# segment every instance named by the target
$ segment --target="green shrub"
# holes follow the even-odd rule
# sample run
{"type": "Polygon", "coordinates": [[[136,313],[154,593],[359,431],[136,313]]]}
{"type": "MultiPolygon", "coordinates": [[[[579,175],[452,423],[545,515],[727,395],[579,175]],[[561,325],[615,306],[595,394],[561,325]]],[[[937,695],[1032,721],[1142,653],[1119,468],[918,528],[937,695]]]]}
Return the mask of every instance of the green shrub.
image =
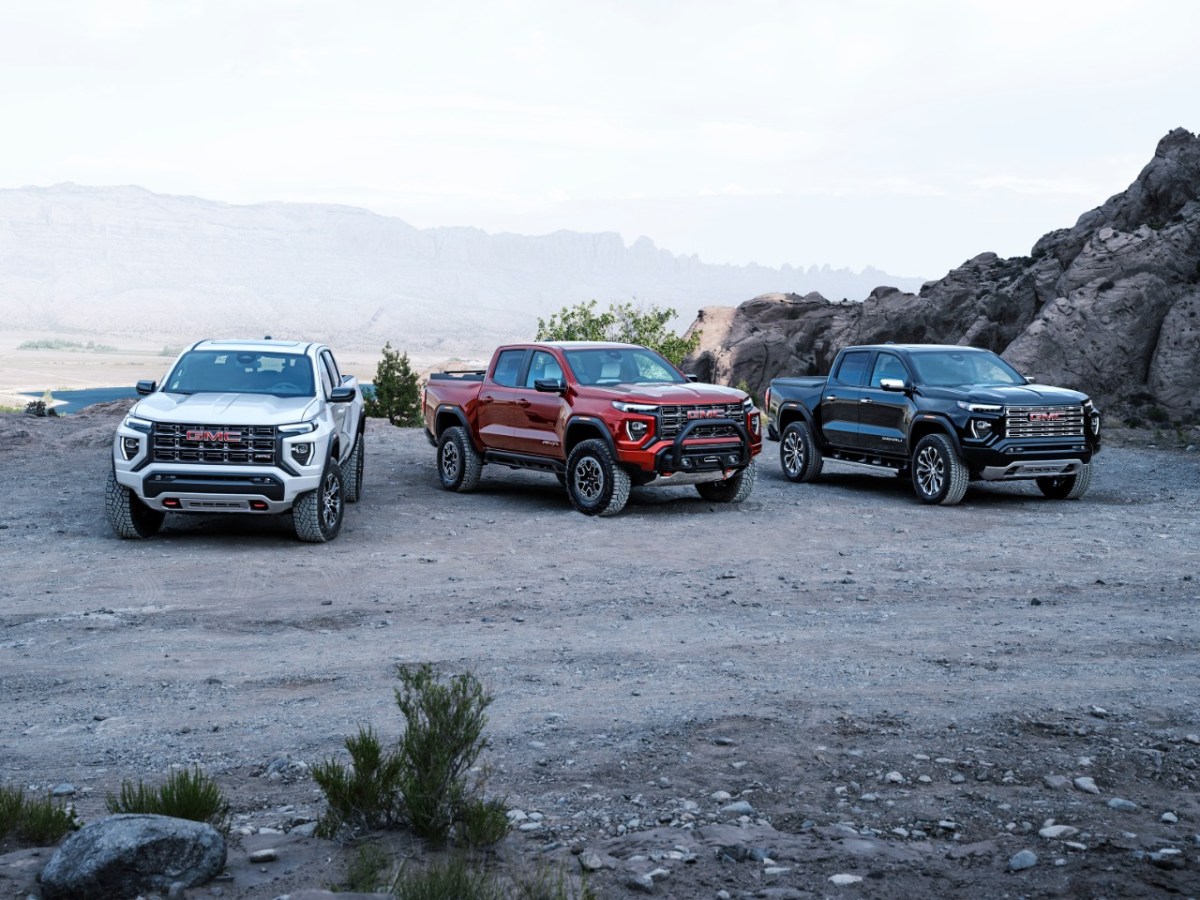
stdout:
{"type": "Polygon", "coordinates": [[[157,788],[149,787],[139,780],[136,787],[129,781],[123,781],[119,797],[108,793],[105,806],[112,814],[154,814],[208,823],[224,832],[228,831],[230,806],[215,783],[197,767],[193,771],[179,770],[171,773],[165,784],[157,788]]]}
{"type": "Polygon", "coordinates": [[[395,827],[402,821],[402,807],[399,792],[401,759],[395,751],[385,752],[373,729],[360,727],[357,736],[347,738],[344,743],[350,756],[351,766],[343,766],[335,760],[327,760],[313,767],[313,777],[326,796],[328,809],[318,825],[317,834],[323,837],[334,837],[343,826],[354,832],[395,827]]]}
{"type": "Polygon", "coordinates": [[[73,809],[55,803],[50,796],[35,800],[27,799],[22,788],[2,787],[0,791],[0,841],[12,836],[19,843],[32,846],[48,846],[56,843],[66,834],[81,827],[73,809]]]}
{"type": "Polygon", "coordinates": [[[389,893],[395,881],[395,875],[387,875],[392,866],[392,860],[384,850],[374,844],[367,844],[360,847],[347,870],[345,889],[352,892],[363,893],[389,893]]]}
{"type": "Polygon", "coordinates": [[[407,353],[402,354],[392,349],[388,341],[382,351],[382,359],[378,364],[372,387],[364,392],[364,413],[369,417],[385,417],[394,425],[400,427],[411,427],[423,424],[418,374],[412,370],[407,353]]]}
{"type": "Polygon", "coordinates": [[[457,856],[451,856],[440,863],[436,862],[416,872],[402,871],[393,886],[391,891],[398,900],[505,900],[505,895],[497,883],[484,872],[472,867],[463,859],[457,856]]]}
{"type": "Polygon", "coordinates": [[[486,709],[493,699],[474,676],[468,673],[442,681],[428,664],[415,668],[399,667],[400,686],[394,697],[406,721],[406,731],[392,750],[385,750],[372,728],[360,726],[358,736],[346,739],[350,766],[329,758],[313,768],[314,779],[325,794],[328,807],[317,829],[320,836],[332,837],[343,831],[352,834],[373,829],[405,826],[434,845],[446,844],[452,837],[469,846],[487,846],[500,841],[508,831],[503,801],[482,799],[484,776],[467,777],[487,744],[483,731],[487,721],[486,709]]]}

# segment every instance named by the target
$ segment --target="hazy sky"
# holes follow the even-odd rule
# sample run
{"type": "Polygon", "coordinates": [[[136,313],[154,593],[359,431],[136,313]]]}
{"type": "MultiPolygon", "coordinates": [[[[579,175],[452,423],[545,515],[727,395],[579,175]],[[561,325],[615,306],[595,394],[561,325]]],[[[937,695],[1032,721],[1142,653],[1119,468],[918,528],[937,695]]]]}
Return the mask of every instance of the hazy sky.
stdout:
{"type": "Polygon", "coordinates": [[[282,200],[358,205],[420,226],[471,225],[493,232],[614,231],[711,262],[880,267],[894,274],[937,277],[978,252],[1025,255],[1041,233],[1064,226],[1128,185],[1172,127],[1200,131],[1200,4],[1191,0],[1076,0],[725,2],[515,0],[511,2],[246,0],[0,0],[0,185],[124,184],[236,203],[282,200]]]}

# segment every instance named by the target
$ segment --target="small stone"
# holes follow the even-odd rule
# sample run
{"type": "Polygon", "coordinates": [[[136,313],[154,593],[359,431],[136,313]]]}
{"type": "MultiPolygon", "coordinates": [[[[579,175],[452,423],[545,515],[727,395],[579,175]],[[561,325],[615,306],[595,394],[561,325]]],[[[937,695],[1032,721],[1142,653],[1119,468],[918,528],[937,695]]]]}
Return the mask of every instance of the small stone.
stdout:
{"type": "Polygon", "coordinates": [[[722,807],[720,811],[725,814],[738,815],[755,815],[755,808],[748,801],[742,800],[734,802],[722,807]]]}
{"type": "Polygon", "coordinates": [[[840,886],[846,886],[858,883],[863,880],[862,876],[842,873],[831,876],[828,880],[835,885],[840,886]]]}
{"type": "Polygon", "coordinates": [[[654,889],[654,882],[649,874],[631,874],[626,881],[626,885],[631,889],[637,892],[644,893],[653,893],[654,889]]]}
{"type": "Polygon", "coordinates": [[[1077,790],[1092,794],[1100,794],[1100,790],[1097,786],[1093,778],[1086,776],[1081,776],[1074,779],[1073,783],[1077,790]]]}
{"type": "Polygon", "coordinates": [[[887,773],[884,778],[885,781],[891,783],[903,783],[904,779],[903,775],[899,772],[894,770],[887,773]]]}
{"type": "Polygon", "coordinates": [[[1114,798],[1107,802],[1108,807],[1116,810],[1130,812],[1138,810],[1139,808],[1138,804],[1128,800],[1119,798],[1114,798]]]}
{"type": "Polygon", "coordinates": [[[1038,863],[1038,857],[1033,851],[1026,849],[1020,851],[1011,857],[1009,863],[1009,867],[1011,871],[1019,871],[1033,867],[1038,863]]]}
{"type": "Polygon", "coordinates": [[[54,787],[51,792],[53,797],[62,797],[73,796],[76,792],[75,786],[69,783],[63,783],[54,787]]]}
{"type": "Polygon", "coordinates": [[[714,791],[709,798],[717,802],[726,802],[731,800],[731,794],[722,790],[714,791]]]}
{"type": "Polygon", "coordinates": [[[966,779],[965,776],[960,773],[956,773],[950,777],[951,782],[955,784],[960,784],[964,783],[966,779]]]}
{"type": "Polygon", "coordinates": [[[277,851],[273,848],[265,848],[252,852],[249,857],[249,861],[254,864],[276,861],[278,857],[277,851]]]}
{"type": "Polygon", "coordinates": [[[1168,824],[1175,824],[1179,821],[1177,815],[1172,812],[1165,812],[1161,817],[1161,822],[1168,824]]]}
{"type": "Polygon", "coordinates": [[[1043,783],[1049,788],[1053,790],[1066,790],[1070,788],[1071,784],[1070,779],[1063,775],[1052,774],[1043,777],[1043,783]]]}
{"type": "Polygon", "coordinates": [[[1067,825],[1052,825],[1042,828],[1039,832],[1040,836],[1047,839],[1058,839],[1071,836],[1078,833],[1078,829],[1067,825]]]}

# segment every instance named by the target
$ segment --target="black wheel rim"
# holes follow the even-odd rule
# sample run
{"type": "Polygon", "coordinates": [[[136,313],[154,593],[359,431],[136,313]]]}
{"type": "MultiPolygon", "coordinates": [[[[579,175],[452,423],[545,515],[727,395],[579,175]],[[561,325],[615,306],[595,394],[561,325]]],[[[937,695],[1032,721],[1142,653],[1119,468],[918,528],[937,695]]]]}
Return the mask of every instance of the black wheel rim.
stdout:
{"type": "Polygon", "coordinates": [[[447,483],[453,483],[458,474],[460,466],[459,452],[457,447],[452,441],[448,441],[443,445],[441,457],[441,467],[443,478],[447,483]]]}
{"type": "Polygon", "coordinates": [[[578,496],[587,503],[595,503],[600,497],[604,489],[605,479],[603,470],[598,460],[590,455],[578,461],[573,474],[573,483],[578,496]]]}

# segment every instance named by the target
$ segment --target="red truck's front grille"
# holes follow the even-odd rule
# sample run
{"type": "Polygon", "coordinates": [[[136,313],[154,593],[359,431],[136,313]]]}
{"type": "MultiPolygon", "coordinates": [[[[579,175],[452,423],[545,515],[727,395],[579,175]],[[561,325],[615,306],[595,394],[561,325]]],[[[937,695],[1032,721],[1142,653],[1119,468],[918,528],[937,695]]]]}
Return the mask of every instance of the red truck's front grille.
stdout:
{"type": "Polygon", "coordinates": [[[152,432],[152,452],[154,462],[242,465],[272,465],[275,460],[275,428],[270,426],[155,423],[152,432]]]}
{"type": "MultiPolygon", "coordinates": [[[[742,403],[711,405],[678,405],[661,407],[660,413],[662,437],[666,439],[674,439],[689,422],[705,416],[721,417],[739,421],[744,417],[742,403]]],[[[738,437],[737,429],[727,425],[700,425],[689,433],[689,438],[738,437]]]]}

